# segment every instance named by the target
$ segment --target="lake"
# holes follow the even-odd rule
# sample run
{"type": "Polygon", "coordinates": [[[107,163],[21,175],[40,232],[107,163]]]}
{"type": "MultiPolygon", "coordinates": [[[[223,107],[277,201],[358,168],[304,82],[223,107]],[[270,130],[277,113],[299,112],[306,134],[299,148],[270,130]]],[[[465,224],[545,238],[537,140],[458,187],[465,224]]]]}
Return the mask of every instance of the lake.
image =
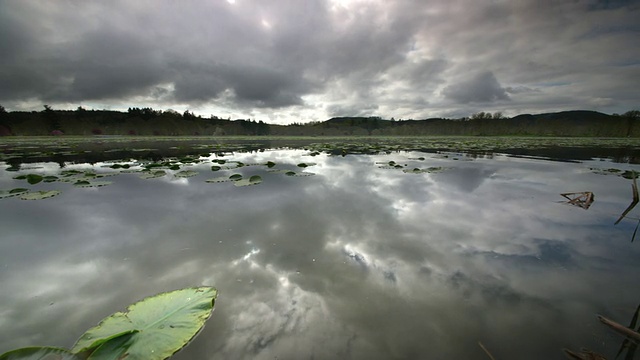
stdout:
{"type": "Polygon", "coordinates": [[[640,209],[632,209],[618,224],[614,224],[632,201],[633,170],[640,172],[638,140],[530,139],[434,139],[330,140],[190,139],[182,141],[146,139],[137,143],[125,138],[67,139],[0,140],[0,230],[0,353],[19,347],[38,345],[70,347],[82,333],[108,315],[154,293],[207,284],[219,289],[214,311],[202,332],[172,359],[490,359],[523,359],[564,358],[562,350],[587,348],[613,359],[625,338],[598,321],[598,314],[628,326],[640,302],[640,241],[634,238],[640,209]],[[51,191],[49,199],[25,200],[38,191],[51,191]],[[242,180],[228,179],[238,173],[242,180]]]}

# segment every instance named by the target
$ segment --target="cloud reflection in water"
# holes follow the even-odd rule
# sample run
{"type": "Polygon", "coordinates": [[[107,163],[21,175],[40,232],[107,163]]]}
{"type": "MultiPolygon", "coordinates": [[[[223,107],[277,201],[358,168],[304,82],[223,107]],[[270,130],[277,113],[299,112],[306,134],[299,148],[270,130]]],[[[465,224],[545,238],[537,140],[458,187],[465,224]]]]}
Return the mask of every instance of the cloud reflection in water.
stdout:
{"type": "MultiPolygon", "coordinates": [[[[135,174],[120,174],[110,186],[92,191],[72,188],[56,198],[35,202],[5,199],[0,204],[3,239],[0,245],[0,304],[0,351],[27,345],[71,345],[76,337],[103,317],[147,295],[183,287],[210,283],[220,290],[213,317],[198,338],[175,359],[226,358],[267,359],[277,358],[483,358],[479,340],[498,358],[536,359],[559,356],[561,347],[587,347],[611,353],[617,342],[603,349],[601,339],[610,335],[595,322],[595,312],[626,318],[640,300],[636,271],[640,250],[628,241],[633,224],[612,227],[617,213],[628,204],[628,179],[589,173],[587,164],[569,164],[500,157],[462,161],[429,156],[425,161],[408,160],[425,154],[395,154],[384,156],[315,157],[307,170],[318,175],[302,178],[267,173],[265,168],[251,165],[232,172],[262,175],[263,184],[239,189],[231,183],[209,184],[203,181],[214,176],[207,165],[193,165],[200,175],[176,182],[165,179],[140,180],[135,174]],[[561,192],[586,190],[596,193],[597,200],[588,211],[556,203],[561,192]],[[392,160],[413,167],[441,166],[450,168],[440,173],[405,174],[398,170],[378,168],[375,162],[392,160]]],[[[287,162],[292,170],[298,162],[311,162],[302,151],[277,151],[233,156],[244,163],[287,162]]]]}

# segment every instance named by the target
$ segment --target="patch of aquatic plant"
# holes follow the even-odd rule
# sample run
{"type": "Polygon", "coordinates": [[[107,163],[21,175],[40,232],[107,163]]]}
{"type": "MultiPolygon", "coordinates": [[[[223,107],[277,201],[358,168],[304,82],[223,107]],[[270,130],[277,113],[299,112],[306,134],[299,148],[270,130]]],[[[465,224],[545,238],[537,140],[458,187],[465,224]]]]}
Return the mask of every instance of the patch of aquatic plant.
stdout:
{"type": "Polygon", "coordinates": [[[162,170],[157,170],[155,171],[147,171],[143,172],[138,176],[142,179],[153,179],[162,177],[166,175],[167,174],[166,171],[162,170]]]}
{"type": "Polygon", "coordinates": [[[81,188],[90,188],[103,187],[112,184],[112,182],[110,181],[94,181],[84,180],[80,180],[72,184],[76,187],[81,188]]]}
{"type": "Polygon", "coordinates": [[[269,161],[266,163],[265,164],[268,168],[272,168],[277,164],[271,161],[269,161]]]}
{"type": "Polygon", "coordinates": [[[181,171],[173,175],[176,177],[181,178],[186,178],[195,176],[199,173],[197,171],[187,170],[183,170],[185,171],[181,171]]]}
{"type": "Polygon", "coordinates": [[[401,169],[405,167],[407,165],[405,164],[404,166],[395,162],[396,161],[390,161],[386,162],[377,162],[375,163],[381,165],[377,167],[384,169],[401,169]]]}
{"type": "Polygon", "coordinates": [[[0,199],[8,198],[10,197],[14,197],[29,191],[28,189],[22,188],[13,188],[15,189],[7,190],[0,190],[0,199]]]}
{"type": "Polygon", "coordinates": [[[633,171],[626,170],[628,171],[624,171],[620,176],[626,179],[637,179],[640,174],[640,172],[633,171]]]}
{"type": "Polygon", "coordinates": [[[57,190],[50,190],[48,191],[36,191],[24,193],[20,195],[20,199],[25,200],[39,200],[53,197],[59,195],[61,192],[57,190]]]}
{"type": "Polygon", "coordinates": [[[34,174],[27,174],[25,175],[21,175],[14,177],[14,179],[19,180],[27,180],[28,183],[32,185],[36,184],[44,180],[44,178],[42,175],[34,174]]]}
{"type": "Polygon", "coordinates": [[[205,180],[205,182],[210,183],[219,183],[232,181],[227,177],[223,176],[219,177],[218,177],[205,180]]]}
{"type": "Polygon", "coordinates": [[[289,171],[285,172],[285,175],[295,177],[304,177],[311,176],[315,175],[315,173],[307,172],[302,172],[298,173],[293,171],[289,171]]]}
{"type": "Polygon", "coordinates": [[[314,163],[300,163],[296,165],[299,167],[303,168],[307,168],[306,167],[317,165],[314,163]]]}
{"type": "Polygon", "coordinates": [[[624,178],[629,179],[637,178],[640,174],[640,172],[639,172],[632,170],[623,170],[615,168],[609,168],[605,169],[601,168],[589,168],[593,173],[601,175],[613,175],[620,176],[624,178]]]}
{"type": "Polygon", "coordinates": [[[243,186],[247,186],[261,184],[262,180],[261,176],[257,175],[254,175],[247,179],[241,179],[234,182],[234,185],[239,187],[243,186]]]}
{"type": "Polygon", "coordinates": [[[443,171],[447,168],[439,167],[431,167],[427,168],[422,168],[424,169],[419,168],[407,169],[403,170],[404,173],[412,173],[416,174],[423,173],[438,173],[443,171]]]}
{"type": "Polygon", "coordinates": [[[217,183],[228,182],[232,181],[235,182],[243,179],[243,176],[240,174],[233,174],[227,177],[223,176],[209,179],[205,180],[205,182],[210,183],[217,183]]]}
{"type": "Polygon", "coordinates": [[[52,359],[69,360],[81,360],[134,359],[157,360],[167,359],[191,342],[211,315],[217,295],[216,289],[209,287],[196,287],[162,293],[144,299],[129,306],[126,312],[117,312],[103,319],[97,326],[90,329],[82,335],[71,349],[48,347],[30,347],[13,350],[0,355],[0,360],[52,359]]]}

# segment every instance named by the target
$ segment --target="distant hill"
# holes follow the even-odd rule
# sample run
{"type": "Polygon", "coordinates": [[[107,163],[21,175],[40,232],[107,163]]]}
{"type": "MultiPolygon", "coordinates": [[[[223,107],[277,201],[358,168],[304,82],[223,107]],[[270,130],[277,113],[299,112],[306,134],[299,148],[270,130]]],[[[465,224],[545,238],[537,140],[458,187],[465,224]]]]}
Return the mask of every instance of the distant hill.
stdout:
{"type": "Polygon", "coordinates": [[[510,118],[482,113],[475,114],[472,118],[454,119],[433,118],[418,120],[388,120],[377,117],[336,117],[325,121],[302,124],[298,123],[285,126],[269,124],[261,121],[238,119],[203,118],[186,112],[182,114],[172,111],[163,112],[147,108],[142,109],[134,108],[126,112],[79,109],[75,111],[52,110],[49,106],[42,112],[0,112],[0,136],[21,136],[58,134],[71,135],[206,135],[210,136],[243,135],[345,136],[428,135],[485,136],[513,135],[518,136],[579,136],[602,137],[640,137],[640,112],[632,111],[622,116],[582,110],[535,114],[523,114],[510,118]]]}

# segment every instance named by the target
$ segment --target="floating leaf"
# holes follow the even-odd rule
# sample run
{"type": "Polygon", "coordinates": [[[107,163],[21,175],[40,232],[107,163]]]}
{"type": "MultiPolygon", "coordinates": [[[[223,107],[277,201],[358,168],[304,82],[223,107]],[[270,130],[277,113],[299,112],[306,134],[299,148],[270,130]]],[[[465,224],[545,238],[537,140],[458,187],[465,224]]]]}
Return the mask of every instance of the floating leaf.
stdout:
{"type": "Polygon", "coordinates": [[[265,165],[269,168],[273,168],[276,164],[274,162],[270,161],[268,161],[265,165]]]}
{"type": "Polygon", "coordinates": [[[77,353],[94,350],[97,352],[95,359],[105,358],[102,354],[117,354],[116,359],[166,359],[182,348],[197,334],[211,314],[217,293],[213,287],[201,287],[184,289],[160,294],[145,299],[128,307],[127,313],[117,312],[101,321],[99,325],[85,332],[72,348],[72,352],[77,353]],[[126,333],[131,335],[123,337],[126,333]]]}
{"type": "Polygon", "coordinates": [[[197,171],[185,170],[186,171],[181,171],[177,173],[174,175],[175,177],[184,178],[196,176],[198,173],[197,171]]]}
{"type": "Polygon", "coordinates": [[[84,172],[77,170],[65,170],[61,172],[61,175],[65,177],[73,176],[76,175],[81,174],[84,172]]]}
{"type": "Polygon", "coordinates": [[[262,180],[261,176],[257,175],[253,175],[248,179],[242,179],[234,182],[234,185],[239,187],[242,186],[256,185],[262,182],[262,180]]]}
{"type": "Polygon", "coordinates": [[[60,348],[48,347],[29,347],[13,350],[0,355],[0,360],[81,360],[82,358],[72,353],[68,350],[60,348]]]}
{"type": "Polygon", "coordinates": [[[434,173],[441,172],[445,170],[445,168],[441,167],[430,167],[425,169],[415,168],[410,170],[408,169],[403,170],[404,173],[434,173]]]}
{"type": "Polygon", "coordinates": [[[405,173],[415,173],[413,174],[422,173],[426,173],[429,171],[425,169],[415,168],[413,169],[406,169],[402,171],[405,173]]]}
{"type": "Polygon", "coordinates": [[[90,181],[82,180],[84,181],[79,181],[75,183],[74,182],[74,186],[81,188],[91,188],[107,186],[113,183],[110,181],[90,181]]]}
{"type": "Polygon", "coordinates": [[[632,179],[636,178],[637,179],[640,174],[640,172],[633,171],[626,170],[628,171],[626,171],[619,176],[621,176],[626,179],[632,179]]]}
{"type": "Polygon", "coordinates": [[[172,170],[179,170],[180,168],[180,166],[176,164],[169,166],[169,169],[172,170]]]}
{"type": "Polygon", "coordinates": [[[217,177],[215,178],[204,180],[208,183],[219,183],[231,181],[229,178],[225,177],[217,177]]]}
{"type": "Polygon", "coordinates": [[[150,179],[162,177],[166,175],[166,172],[162,170],[156,170],[158,171],[149,172],[145,172],[139,175],[140,178],[145,179],[150,179]]]}
{"type": "Polygon", "coordinates": [[[233,181],[237,181],[241,179],[242,179],[242,175],[240,174],[234,174],[230,176],[229,175],[229,179],[233,181]]]}
{"type": "Polygon", "coordinates": [[[0,199],[11,197],[13,197],[29,191],[28,189],[22,188],[14,188],[16,189],[8,190],[0,190],[0,199]]]}
{"type": "Polygon", "coordinates": [[[43,179],[43,181],[48,183],[50,182],[54,182],[58,180],[58,177],[56,176],[44,176],[43,179]]]}
{"type": "Polygon", "coordinates": [[[305,172],[298,173],[291,171],[289,171],[284,174],[288,176],[298,177],[302,177],[311,176],[315,175],[315,173],[305,172]]]}
{"type": "Polygon", "coordinates": [[[212,167],[211,165],[211,170],[213,171],[217,171],[221,170],[221,167],[219,166],[213,165],[212,167]]]}
{"type": "Polygon", "coordinates": [[[20,199],[25,200],[38,200],[52,197],[56,196],[60,194],[60,191],[56,190],[52,190],[48,191],[39,191],[26,193],[20,196],[20,199]]]}

